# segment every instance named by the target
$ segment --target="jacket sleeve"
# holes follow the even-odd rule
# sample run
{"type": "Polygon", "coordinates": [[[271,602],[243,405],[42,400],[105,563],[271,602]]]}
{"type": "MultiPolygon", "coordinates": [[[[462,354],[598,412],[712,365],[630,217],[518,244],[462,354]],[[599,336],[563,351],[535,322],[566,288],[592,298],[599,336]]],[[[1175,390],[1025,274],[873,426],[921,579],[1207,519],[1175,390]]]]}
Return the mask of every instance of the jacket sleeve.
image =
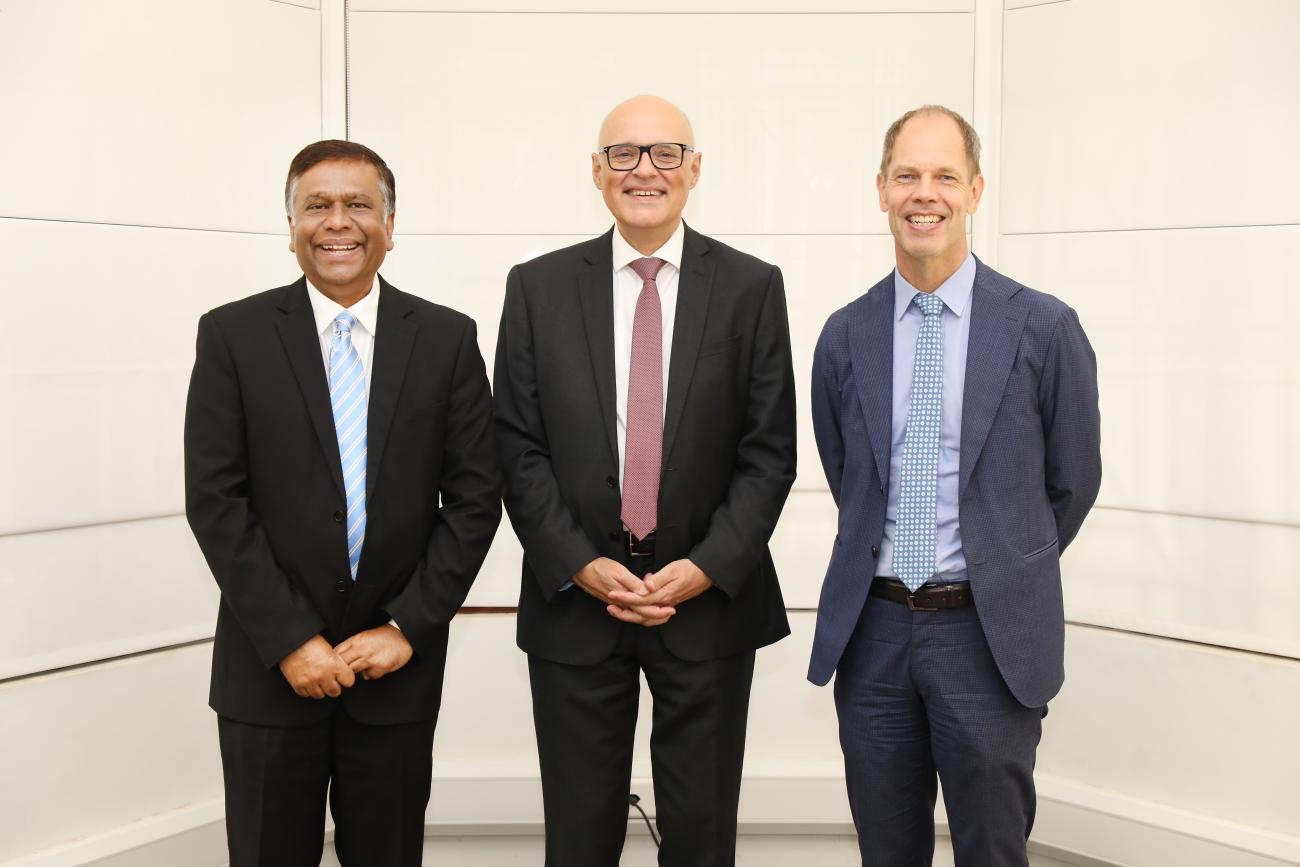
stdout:
{"type": "Polygon", "coordinates": [[[706,534],[688,556],[728,596],[734,598],[755,570],[774,529],[796,474],[796,428],[795,397],[787,312],[781,271],[773,266],[764,295],[754,339],[745,424],[737,446],[732,480],[726,497],[714,513],[706,534]]]}
{"type": "Polygon", "coordinates": [[[815,348],[812,372],[811,394],[814,434],[825,475],[835,502],[839,505],[844,465],[845,449],[841,428],[840,388],[832,344],[832,330],[839,327],[839,318],[833,316],[823,329],[815,348]]]}
{"type": "Polygon", "coordinates": [[[1074,310],[1068,308],[1056,325],[1041,374],[1039,396],[1045,443],[1045,469],[1047,492],[1057,524],[1059,550],[1063,552],[1076,535],[1098,495],[1101,477],[1100,434],[1096,358],[1074,310]]]}
{"type": "Polygon", "coordinates": [[[212,312],[200,318],[195,361],[188,393],[184,426],[184,461],[187,520],[221,590],[223,605],[227,605],[267,669],[271,667],[324,628],[325,621],[277,564],[259,517],[251,509],[246,428],[238,372],[225,338],[212,312]]]}
{"type": "Polygon", "coordinates": [[[453,373],[438,492],[440,503],[424,556],[402,591],[383,606],[418,653],[431,653],[441,631],[449,623],[463,603],[488,552],[501,518],[500,483],[493,444],[492,401],[484,364],[478,348],[474,323],[466,318],[453,373]]]}
{"type": "Polygon", "coordinates": [[[522,544],[529,565],[548,602],[581,569],[600,555],[564,500],[552,466],[550,450],[539,403],[531,318],[519,265],[509,272],[497,348],[494,376],[497,451],[504,478],[504,500],[507,513],[522,544]]]}

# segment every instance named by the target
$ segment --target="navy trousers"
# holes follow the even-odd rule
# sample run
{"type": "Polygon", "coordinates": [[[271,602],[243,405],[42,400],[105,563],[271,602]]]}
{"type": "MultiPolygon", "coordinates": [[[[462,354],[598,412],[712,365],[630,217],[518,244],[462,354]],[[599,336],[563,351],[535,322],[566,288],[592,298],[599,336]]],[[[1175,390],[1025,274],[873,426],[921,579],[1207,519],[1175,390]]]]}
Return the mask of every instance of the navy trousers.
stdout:
{"type": "Polygon", "coordinates": [[[853,635],[838,666],[834,689],[849,796],[864,867],[929,867],[933,858],[936,775],[943,789],[957,867],[1028,867],[1026,847],[1035,812],[1033,770],[1044,708],[1026,708],[1013,697],[996,667],[974,607],[912,613],[905,605],[869,596],[853,635]]]}

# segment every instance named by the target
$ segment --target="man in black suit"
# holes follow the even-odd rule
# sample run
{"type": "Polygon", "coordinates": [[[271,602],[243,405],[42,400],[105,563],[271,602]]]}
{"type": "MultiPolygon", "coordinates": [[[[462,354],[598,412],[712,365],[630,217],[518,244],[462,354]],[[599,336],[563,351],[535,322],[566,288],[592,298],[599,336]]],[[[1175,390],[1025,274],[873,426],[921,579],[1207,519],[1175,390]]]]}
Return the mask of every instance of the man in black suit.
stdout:
{"type": "Polygon", "coordinates": [[[291,284],[217,308],[201,317],[185,422],[186,515],[222,592],[214,643],[210,704],[217,713],[226,792],[227,828],[231,867],[318,865],[322,853],[326,791],[336,823],[335,849],[343,865],[419,865],[450,619],[464,599],[491,542],[500,518],[499,485],[491,434],[491,397],[472,319],[398,290],[376,274],[392,244],[395,181],[384,161],[364,145],[326,140],[307,147],[292,161],[285,190],[291,245],[305,276],[291,284]]]}
{"type": "Polygon", "coordinates": [[[602,126],[591,172],[617,227],[599,238],[517,265],[509,274],[495,367],[497,441],[505,479],[505,506],[525,550],[517,642],[528,655],[545,806],[547,866],[605,867],[618,864],[626,829],[633,740],[642,670],[654,698],[651,748],[658,822],[663,838],[659,864],[704,867],[734,864],[736,815],[754,651],[789,634],[784,606],[767,544],[795,474],[794,388],[782,277],[777,268],[690,230],[680,215],[701,170],[690,124],[678,108],[645,95],[616,106],[602,126]]]}

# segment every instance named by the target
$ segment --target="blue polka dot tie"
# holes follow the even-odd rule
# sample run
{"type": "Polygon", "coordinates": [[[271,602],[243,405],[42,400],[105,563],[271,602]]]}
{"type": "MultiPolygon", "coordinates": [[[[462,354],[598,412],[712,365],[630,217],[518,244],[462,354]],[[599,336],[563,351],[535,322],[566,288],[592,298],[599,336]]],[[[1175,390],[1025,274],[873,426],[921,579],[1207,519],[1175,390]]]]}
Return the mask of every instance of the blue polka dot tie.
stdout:
{"type": "Polygon", "coordinates": [[[367,413],[367,396],[363,369],[359,355],[351,340],[351,331],[356,321],[355,315],[345,310],[335,320],[335,332],[330,355],[329,378],[330,394],[339,449],[346,497],[348,558],[352,579],[356,579],[366,527],[367,413]]]}
{"type": "Polygon", "coordinates": [[[934,575],[936,562],[937,488],[943,373],[943,351],[941,325],[942,300],[933,294],[917,293],[913,300],[924,316],[916,344],[910,402],[905,429],[893,558],[894,572],[910,591],[915,591],[934,575]]]}

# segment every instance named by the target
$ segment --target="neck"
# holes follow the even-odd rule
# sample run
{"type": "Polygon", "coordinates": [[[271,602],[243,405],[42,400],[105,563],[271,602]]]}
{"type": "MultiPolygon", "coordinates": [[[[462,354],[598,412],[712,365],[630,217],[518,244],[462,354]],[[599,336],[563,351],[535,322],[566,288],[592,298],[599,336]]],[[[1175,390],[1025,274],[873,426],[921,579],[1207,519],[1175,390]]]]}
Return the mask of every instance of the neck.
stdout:
{"type": "Polygon", "coordinates": [[[627,243],[644,256],[648,256],[657,251],[671,238],[681,221],[666,228],[658,228],[647,230],[642,230],[618,224],[617,230],[627,243]]]}
{"type": "Polygon", "coordinates": [[[896,260],[898,271],[910,285],[925,293],[932,293],[951,277],[961,266],[967,255],[967,250],[962,249],[959,255],[937,258],[918,259],[910,257],[896,245],[896,260]]]}
{"type": "Polygon", "coordinates": [[[375,284],[375,279],[373,275],[363,283],[350,284],[346,286],[318,286],[311,284],[323,295],[346,309],[354,305],[367,296],[375,284]]]}

